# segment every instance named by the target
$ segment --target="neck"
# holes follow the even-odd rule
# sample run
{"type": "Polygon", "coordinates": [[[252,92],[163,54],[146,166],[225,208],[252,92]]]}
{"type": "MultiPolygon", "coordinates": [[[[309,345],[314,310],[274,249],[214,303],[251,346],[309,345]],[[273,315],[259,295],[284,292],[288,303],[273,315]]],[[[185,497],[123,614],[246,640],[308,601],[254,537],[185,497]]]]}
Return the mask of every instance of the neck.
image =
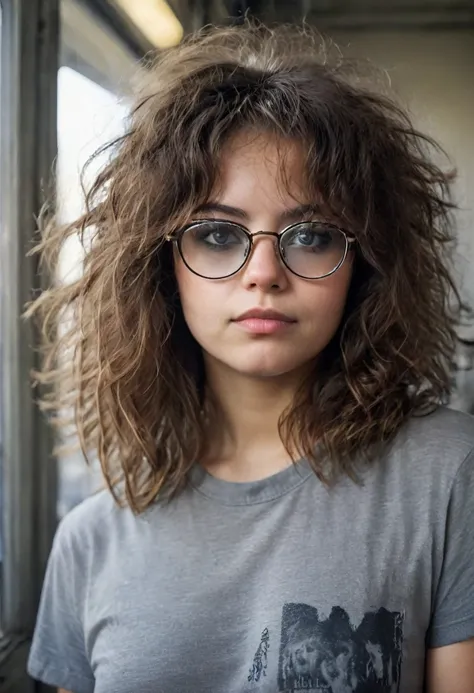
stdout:
{"type": "Polygon", "coordinates": [[[225,367],[221,364],[207,363],[207,383],[212,409],[217,413],[211,417],[208,430],[209,443],[204,462],[206,469],[215,476],[224,480],[240,482],[251,481],[267,477],[280,471],[292,463],[292,459],[281,440],[278,428],[279,421],[283,413],[291,404],[301,379],[301,373],[294,373],[272,378],[259,378],[243,375],[225,367]]]}

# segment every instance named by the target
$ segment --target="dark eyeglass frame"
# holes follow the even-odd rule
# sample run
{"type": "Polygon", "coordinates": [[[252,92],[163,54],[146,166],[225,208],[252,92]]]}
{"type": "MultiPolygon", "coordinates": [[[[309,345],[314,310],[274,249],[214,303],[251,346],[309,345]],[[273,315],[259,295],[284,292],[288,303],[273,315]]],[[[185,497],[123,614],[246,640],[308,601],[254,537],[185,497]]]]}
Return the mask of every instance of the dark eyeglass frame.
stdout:
{"type": "Polygon", "coordinates": [[[212,280],[219,280],[226,279],[233,276],[242,270],[251,256],[254,246],[254,238],[261,236],[270,236],[276,238],[279,256],[282,263],[294,275],[307,280],[316,280],[323,279],[337,272],[344,263],[347,257],[349,251],[356,238],[352,236],[344,229],[332,223],[313,220],[296,222],[286,227],[278,233],[265,231],[260,231],[252,233],[244,226],[236,222],[218,218],[206,218],[191,222],[176,232],[166,237],[166,240],[174,243],[178,249],[179,254],[185,265],[192,273],[202,278],[212,280]],[[210,277],[201,274],[196,271],[189,265],[184,256],[182,249],[182,239],[185,233],[190,229],[208,223],[224,223],[237,228],[244,233],[248,240],[248,244],[245,256],[240,267],[233,272],[219,277],[210,277]],[[345,248],[341,259],[334,269],[323,275],[316,277],[309,277],[297,273],[289,266],[284,256],[282,246],[282,239],[295,228],[306,223],[316,224],[327,229],[335,230],[342,234],[345,240],[345,248]]]}

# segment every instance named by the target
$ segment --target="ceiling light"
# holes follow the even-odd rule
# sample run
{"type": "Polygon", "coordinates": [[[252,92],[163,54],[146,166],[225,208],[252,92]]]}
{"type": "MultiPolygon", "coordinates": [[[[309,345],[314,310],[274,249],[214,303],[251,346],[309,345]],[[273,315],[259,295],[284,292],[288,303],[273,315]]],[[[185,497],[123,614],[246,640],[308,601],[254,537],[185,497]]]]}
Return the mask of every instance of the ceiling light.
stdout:
{"type": "Polygon", "coordinates": [[[167,48],[176,45],[181,41],[183,34],[183,29],[181,24],[168,4],[165,0],[115,0],[115,2],[128,16],[146,38],[155,46],[159,48],[167,48]]]}

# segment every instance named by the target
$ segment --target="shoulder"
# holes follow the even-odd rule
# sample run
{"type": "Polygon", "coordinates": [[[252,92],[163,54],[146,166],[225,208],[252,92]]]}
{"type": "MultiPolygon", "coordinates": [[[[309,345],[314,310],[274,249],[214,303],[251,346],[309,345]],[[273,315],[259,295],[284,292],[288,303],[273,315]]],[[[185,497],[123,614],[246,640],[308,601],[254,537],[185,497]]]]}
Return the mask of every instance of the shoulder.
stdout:
{"type": "Polygon", "coordinates": [[[401,432],[399,440],[412,447],[420,447],[424,449],[434,449],[463,457],[469,454],[474,449],[474,417],[468,414],[445,407],[439,407],[429,415],[413,416],[401,432]]]}
{"type": "Polygon", "coordinates": [[[396,462],[396,467],[416,481],[424,481],[448,489],[462,469],[470,469],[474,474],[474,417],[470,415],[444,407],[440,407],[431,413],[421,416],[412,416],[398,433],[390,449],[388,458],[396,462]]]}
{"type": "Polygon", "coordinates": [[[58,526],[52,551],[71,551],[75,554],[87,552],[90,547],[101,543],[109,537],[113,528],[134,521],[135,518],[130,508],[120,508],[108,490],[102,490],[86,499],[72,509],[63,517],[58,526]]]}
{"type": "MultiPolygon", "coordinates": [[[[156,539],[158,532],[163,533],[180,509],[173,511],[166,503],[154,502],[149,508],[140,514],[136,514],[127,506],[120,506],[115,500],[109,490],[105,489],[89,497],[69,511],[60,522],[56,534],[52,552],[70,554],[73,561],[90,561],[98,554],[104,559],[127,546],[134,547],[151,535],[156,539]]],[[[179,499],[174,499],[173,508],[179,505],[179,499]]]]}

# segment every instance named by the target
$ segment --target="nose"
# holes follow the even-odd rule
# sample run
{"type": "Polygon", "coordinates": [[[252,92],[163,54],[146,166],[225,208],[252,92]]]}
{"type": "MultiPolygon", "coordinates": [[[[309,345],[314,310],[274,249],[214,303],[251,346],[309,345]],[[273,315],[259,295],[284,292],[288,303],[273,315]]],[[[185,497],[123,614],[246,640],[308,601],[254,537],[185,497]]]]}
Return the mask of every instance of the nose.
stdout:
{"type": "Polygon", "coordinates": [[[261,235],[253,238],[253,249],[245,267],[244,268],[242,278],[245,288],[250,289],[259,289],[263,291],[271,291],[276,292],[284,290],[288,284],[288,275],[279,255],[276,237],[261,235]]]}

